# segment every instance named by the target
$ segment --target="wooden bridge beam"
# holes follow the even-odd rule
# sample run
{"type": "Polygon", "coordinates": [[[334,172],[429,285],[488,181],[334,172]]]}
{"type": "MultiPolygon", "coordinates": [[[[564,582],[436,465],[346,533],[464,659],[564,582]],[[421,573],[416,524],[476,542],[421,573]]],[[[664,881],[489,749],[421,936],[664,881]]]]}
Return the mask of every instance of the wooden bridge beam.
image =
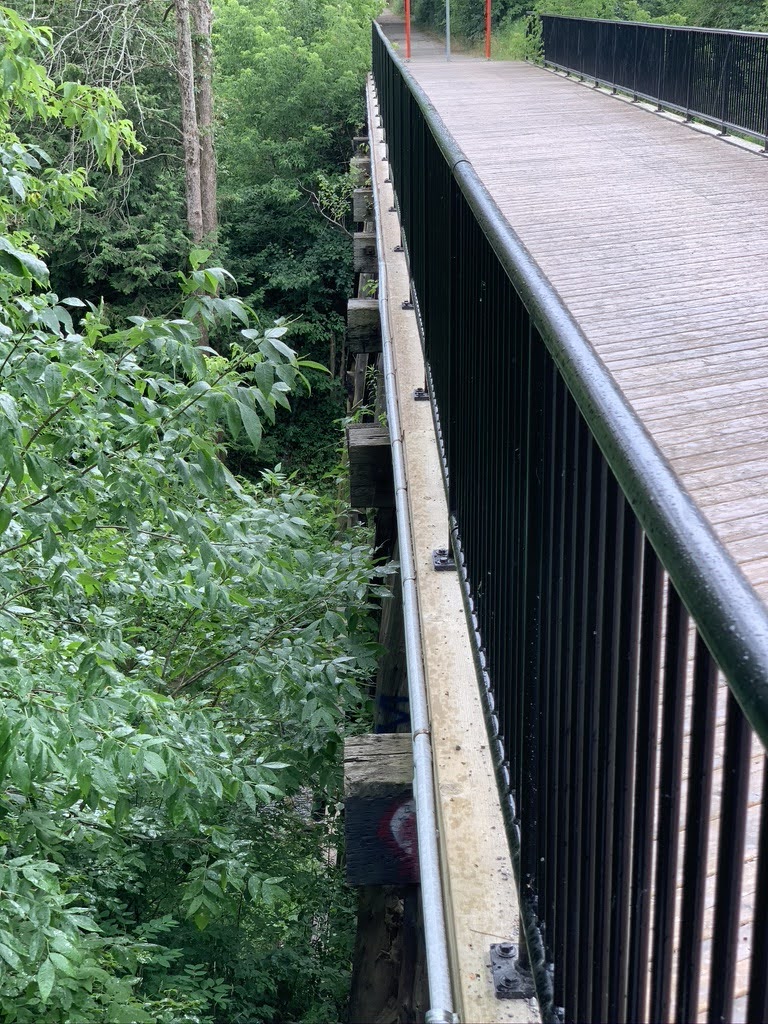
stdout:
{"type": "Polygon", "coordinates": [[[387,429],[377,424],[365,423],[349,424],[346,431],[347,439],[350,485],[350,503],[353,508],[392,508],[394,504],[394,490],[390,441],[387,429]]]}
{"type": "Polygon", "coordinates": [[[377,353],[381,351],[381,341],[379,307],[377,298],[366,297],[349,299],[347,307],[347,348],[352,355],[365,352],[372,353],[377,353]]]}

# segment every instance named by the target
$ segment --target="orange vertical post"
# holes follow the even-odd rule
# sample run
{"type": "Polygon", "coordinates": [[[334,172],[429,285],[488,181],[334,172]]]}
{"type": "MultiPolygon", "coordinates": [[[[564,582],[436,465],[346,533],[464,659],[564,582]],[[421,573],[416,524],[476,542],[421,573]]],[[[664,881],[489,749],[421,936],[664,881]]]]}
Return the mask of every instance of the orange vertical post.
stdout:
{"type": "Polygon", "coordinates": [[[491,56],[491,12],[492,0],[486,0],[485,11],[485,57],[490,60],[491,56]]]}
{"type": "Polygon", "coordinates": [[[405,23],[406,45],[406,59],[410,59],[411,55],[411,19],[410,0],[405,0],[405,23]]]}

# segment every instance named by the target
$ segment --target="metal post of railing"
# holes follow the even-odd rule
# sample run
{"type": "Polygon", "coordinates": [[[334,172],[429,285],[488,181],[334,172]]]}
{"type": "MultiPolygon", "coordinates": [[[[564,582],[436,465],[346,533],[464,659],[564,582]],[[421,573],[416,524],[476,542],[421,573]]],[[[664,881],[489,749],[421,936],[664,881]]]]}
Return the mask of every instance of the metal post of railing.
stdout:
{"type": "Polygon", "coordinates": [[[727,134],[727,111],[729,98],[732,42],[729,38],[726,50],[725,60],[723,66],[720,79],[722,92],[721,113],[721,134],[727,134]]]}
{"type": "Polygon", "coordinates": [[[450,0],[445,0],[445,20],[446,24],[445,29],[445,44],[446,60],[450,61],[451,57],[451,27],[450,4],[450,0]]]}
{"type": "Polygon", "coordinates": [[[686,112],[685,116],[688,121],[692,120],[691,107],[691,96],[693,77],[693,69],[696,37],[693,33],[689,33],[686,38],[687,77],[686,94],[686,112]]]}

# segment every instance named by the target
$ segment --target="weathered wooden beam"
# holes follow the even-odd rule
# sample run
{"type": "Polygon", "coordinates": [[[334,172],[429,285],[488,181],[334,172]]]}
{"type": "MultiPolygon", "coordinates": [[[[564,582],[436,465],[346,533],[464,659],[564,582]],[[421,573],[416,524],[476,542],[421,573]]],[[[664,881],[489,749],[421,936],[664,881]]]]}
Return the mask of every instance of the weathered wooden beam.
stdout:
{"type": "Polygon", "coordinates": [[[388,431],[377,424],[361,423],[347,426],[347,440],[350,486],[350,504],[355,508],[390,508],[394,506],[394,491],[390,441],[388,431]]]}
{"type": "Polygon", "coordinates": [[[350,173],[354,181],[358,186],[363,187],[370,186],[371,172],[371,162],[369,154],[360,154],[351,158],[350,163],[350,173]]]}
{"type": "Polygon", "coordinates": [[[353,196],[353,221],[356,223],[361,223],[371,219],[374,211],[372,189],[363,187],[354,189],[353,196]]]}
{"type": "Polygon", "coordinates": [[[410,884],[418,882],[418,857],[415,812],[412,790],[413,768],[410,733],[372,734],[350,737],[345,740],[344,769],[346,855],[346,876],[349,883],[357,886],[410,884]]]}
{"type": "Polygon", "coordinates": [[[358,925],[347,1024],[399,1024],[422,1021],[430,1004],[426,968],[419,886],[408,885],[395,887],[358,887],[358,925]]]}
{"type": "Polygon", "coordinates": [[[378,268],[376,241],[376,235],[372,232],[363,231],[355,233],[353,237],[353,264],[355,272],[376,273],[378,268]]]}
{"type": "Polygon", "coordinates": [[[347,344],[349,353],[377,353],[381,351],[381,341],[379,307],[378,300],[374,298],[356,298],[348,300],[347,308],[347,344]]]}

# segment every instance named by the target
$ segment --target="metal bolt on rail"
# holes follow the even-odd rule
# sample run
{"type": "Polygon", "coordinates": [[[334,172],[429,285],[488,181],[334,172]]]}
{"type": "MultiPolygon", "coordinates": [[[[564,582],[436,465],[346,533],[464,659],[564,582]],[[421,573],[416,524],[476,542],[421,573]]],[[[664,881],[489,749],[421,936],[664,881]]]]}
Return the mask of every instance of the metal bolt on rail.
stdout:
{"type": "Polygon", "coordinates": [[[499,999],[530,998],[535,995],[535,989],[531,973],[524,968],[518,955],[518,946],[510,941],[490,945],[490,964],[496,997],[499,999]]]}
{"type": "Polygon", "coordinates": [[[452,571],[456,571],[456,564],[451,551],[447,548],[439,548],[432,551],[433,570],[439,572],[452,571]]]}

